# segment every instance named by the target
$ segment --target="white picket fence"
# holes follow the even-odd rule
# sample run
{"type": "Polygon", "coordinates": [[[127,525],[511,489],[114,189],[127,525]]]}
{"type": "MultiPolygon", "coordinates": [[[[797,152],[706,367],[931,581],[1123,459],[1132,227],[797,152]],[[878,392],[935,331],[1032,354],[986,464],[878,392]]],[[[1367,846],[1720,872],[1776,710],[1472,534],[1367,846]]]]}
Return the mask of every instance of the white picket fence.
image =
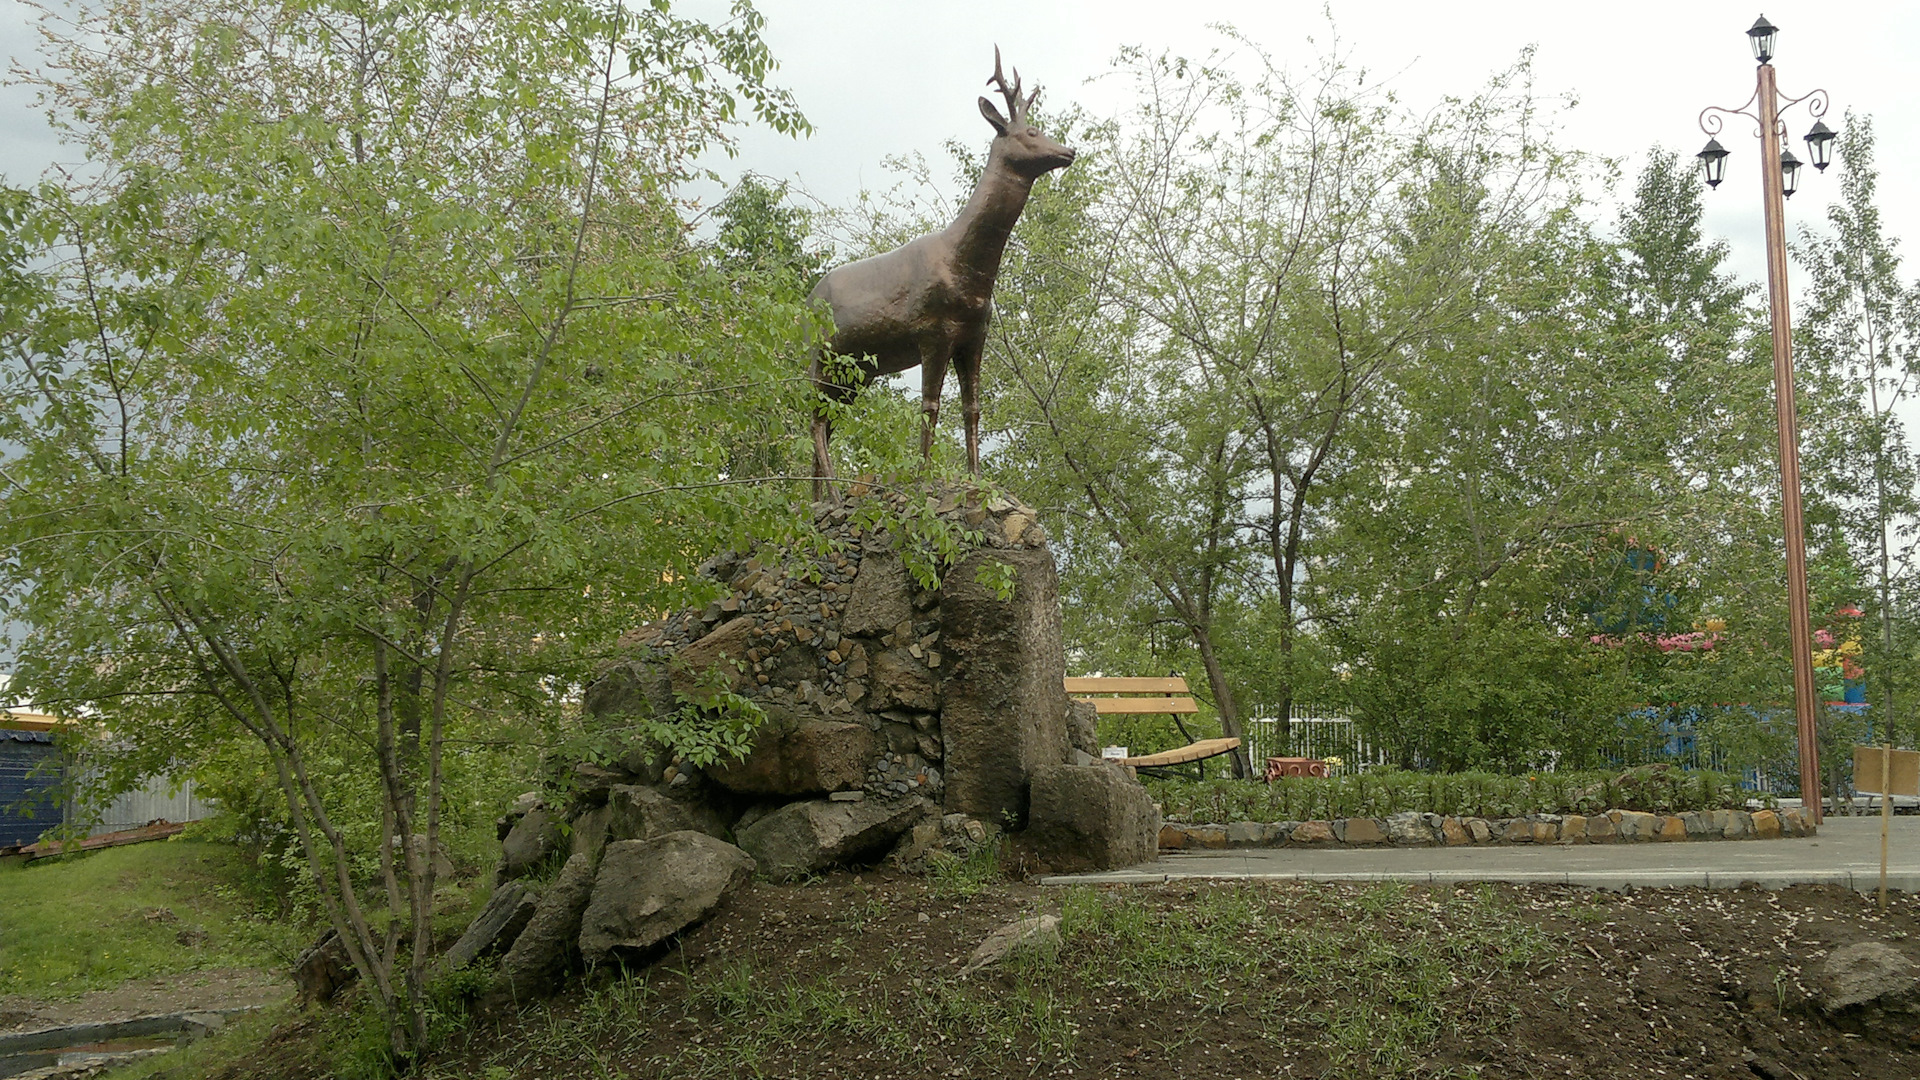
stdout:
{"type": "Polygon", "coordinates": [[[1335,774],[1357,773],[1389,763],[1386,754],[1363,737],[1350,717],[1307,704],[1295,704],[1290,711],[1287,736],[1282,739],[1279,718],[1267,716],[1251,716],[1245,723],[1249,757],[1256,770],[1262,768],[1265,758],[1274,756],[1338,759],[1341,763],[1333,770],[1335,774]]]}

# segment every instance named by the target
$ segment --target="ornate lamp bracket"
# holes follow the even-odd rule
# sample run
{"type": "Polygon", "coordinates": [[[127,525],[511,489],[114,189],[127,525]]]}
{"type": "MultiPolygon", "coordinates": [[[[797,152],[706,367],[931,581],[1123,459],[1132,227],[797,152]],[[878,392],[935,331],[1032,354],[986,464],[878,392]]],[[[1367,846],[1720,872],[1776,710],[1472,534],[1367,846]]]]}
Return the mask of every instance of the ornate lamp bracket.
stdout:
{"type": "Polygon", "coordinates": [[[1789,98],[1782,94],[1782,103],[1776,108],[1776,134],[1784,141],[1787,137],[1785,123],[1779,118],[1795,105],[1805,102],[1811,119],[1818,120],[1824,117],[1830,104],[1828,92],[1822,88],[1817,88],[1804,95],[1789,98]]]}
{"type": "Polygon", "coordinates": [[[1754,123],[1754,137],[1761,136],[1761,123],[1758,113],[1750,110],[1754,108],[1758,101],[1758,88],[1741,107],[1735,108],[1708,106],[1699,113],[1699,125],[1702,131],[1714,138],[1723,131],[1725,122],[1721,117],[1744,116],[1754,123]]]}

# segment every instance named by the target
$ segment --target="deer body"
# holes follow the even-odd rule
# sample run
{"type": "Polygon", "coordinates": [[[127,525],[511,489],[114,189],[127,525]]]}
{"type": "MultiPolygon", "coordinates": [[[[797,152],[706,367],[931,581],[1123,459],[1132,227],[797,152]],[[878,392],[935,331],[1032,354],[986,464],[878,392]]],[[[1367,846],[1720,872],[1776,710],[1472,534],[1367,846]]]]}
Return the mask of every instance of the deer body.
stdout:
{"type": "MultiPolygon", "coordinates": [[[[978,99],[982,113],[997,131],[984,172],[968,203],[947,229],[918,238],[897,249],[835,268],[814,288],[812,299],[829,310],[836,328],[824,352],[857,358],[854,380],[838,381],[827,372],[824,354],[815,357],[810,375],[820,393],[837,401],[849,401],[868,380],[918,366],[922,367],[922,457],[930,455],[942,388],[950,365],[960,381],[969,470],[978,475],[979,376],[995,281],[1006,244],[1038,176],[1072,163],[1074,151],[1046,137],[1028,123],[1026,114],[1039,92],[1022,99],[1017,70],[1011,87],[1001,76],[998,49],[993,83],[1000,85],[1012,118],[1007,120],[985,96],[978,99]]],[[[815,496],[820,499],[833,472],[828,451],[831,423],[823,411],[816,414],[813,424],[815,496]]]]}

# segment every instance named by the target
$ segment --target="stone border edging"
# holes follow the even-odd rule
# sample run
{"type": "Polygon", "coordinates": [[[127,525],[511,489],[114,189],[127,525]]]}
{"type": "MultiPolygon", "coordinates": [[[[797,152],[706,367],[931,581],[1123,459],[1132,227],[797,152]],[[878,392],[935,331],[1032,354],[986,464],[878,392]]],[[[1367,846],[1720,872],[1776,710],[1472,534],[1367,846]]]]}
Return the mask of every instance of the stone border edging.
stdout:
{"type": "MultiPolygon", "coordinates": [[[[1878,872],[1818,870],[1704,871],[1533,871],[1291,872],[1211,870],[1203,872],[1169,871],[1148,864],[1140,868],[1076,875],[1053,875],[1036,879],[1041,886],[1115,885],[1159,885],[1184,880],[1250,880],[1348,884],[1370,884],[1393,881],[1432,886],[1495,883],[1522,885],[1558,885],[1616,891],[1634,888],[1696,888],[1729,889],[1750,885],[1774,891],[1797,885],[1836,885],[1867,895],[1878,889],[1878,872]]],[[[1895,872],[1888,875],[1889,890],[1920,894],[1920,872],[1895,872]]]]}
{"type": "Polygon", "coordinates": [[[1160,851],[1274,847],[1459,846],[1761,839],[1815,835],[1816,827],[1798,808],[1750,812],[1742,810],[1697,811],[1666,815],[1618,809],[1595,815],[1542,814],[1500,819],[1405,812],[1383,818],[1348,818],[1299,822],[1209,824],[1163,823],[1159,840],[1160,851]]]}

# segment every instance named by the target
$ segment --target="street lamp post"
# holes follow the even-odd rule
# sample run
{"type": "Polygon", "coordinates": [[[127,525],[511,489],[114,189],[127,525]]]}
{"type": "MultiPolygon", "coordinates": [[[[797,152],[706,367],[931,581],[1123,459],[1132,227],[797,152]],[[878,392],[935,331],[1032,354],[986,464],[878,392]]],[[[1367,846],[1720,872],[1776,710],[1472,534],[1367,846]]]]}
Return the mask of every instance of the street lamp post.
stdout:
{"type": "MultiPolygon", "coordinates": [[[[1782,101],[1772,64],[1777,31],[1762,15],[1747,33],[1758,68],[1755,95],[1739,109],[1709,107],[1700,114],[1700,126],[1711,138],[1698,157],[1710,188],[1719,185],[1728,153],[1714,137],[1722,131],[1722,116],[1743,115],[1756,122],[1762,148],[1761,159],[1784,533],[1786,549],[1788,602],[1802,800],[1818,823],[1823,813],[1816,733],[1816,697],[1811,655],[1811,619],[1797,441],[1797,415],[1792,364],[1783,199],[1796,191],[1801,163],[1785,146],[1788,133],[1779,115],[1803,101],[1816,121],[1826,112],[1829,98],[1823,89],[1782,101]]],[[[1830,160],[1830,144],[1835,134],[1819,121],[1805,139],[1814,164],[1822,172],[1830,160]]]]}

